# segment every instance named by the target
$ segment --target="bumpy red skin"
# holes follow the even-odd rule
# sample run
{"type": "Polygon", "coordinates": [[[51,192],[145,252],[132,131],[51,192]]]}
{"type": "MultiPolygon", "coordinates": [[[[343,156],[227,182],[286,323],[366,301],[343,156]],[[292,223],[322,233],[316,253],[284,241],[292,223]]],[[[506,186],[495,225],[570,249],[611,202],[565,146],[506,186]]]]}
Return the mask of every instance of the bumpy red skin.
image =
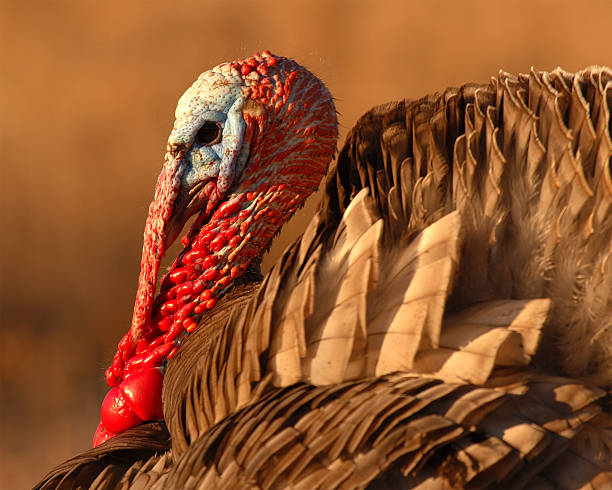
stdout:
{"type": "Polygon", "coordinates": [[[94,447],[117,434],[144,421],[163,418],[161,399],[164,363],[176,352],[178,340],[195,329],[202,314],[213,307],[218,299],[228,290],[233,280],[241,275],[255,257],[259,256],[282,225],[317,187],[335,150],[337,127],[332,97],[320,82],[296,63],[264,52],[245,60],[232,62],[229,66],[251,81],[249,97],[266,110],[254,113],[243,113],[246,124],[245,142],[250,148],[249,162],[243,176],[222,202],[217,202],[214,181],[207,185],[208,203],[183,241],[184,249],[162,281],[159,294],[153,299],[157,274],[163,253],[165,227],[173,210],[178,175],[165,167],[160,176],[145,228],[141,273],[131,329],[120,342],[112,364],[106,374],[110,389],[102,405],[101,422],[94,437],[94,447]]]}

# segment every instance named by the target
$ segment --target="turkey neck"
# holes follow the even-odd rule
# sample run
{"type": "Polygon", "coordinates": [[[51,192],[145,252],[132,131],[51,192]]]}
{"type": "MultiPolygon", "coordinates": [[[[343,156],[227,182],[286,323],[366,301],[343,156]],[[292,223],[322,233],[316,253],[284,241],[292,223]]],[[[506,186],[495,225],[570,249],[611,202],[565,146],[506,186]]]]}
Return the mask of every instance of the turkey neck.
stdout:
{"type": "MultiPolygon", "coordinates": [[[[202,212],[183,241],[185,247],[161,282],[160,291],[154,301],[151,318],[139,336],[132,356],[126,356],[126,352],[116,359],[106,376],[110,385],[115,387],[128,373],[147,368],[162,366],[166,359],[171,358],[178,347],[178,340],[196,328],[203,313],[211,309],[254,260],[260,256],[284,222],[313,190],[312,183],[307,181],[297,185],[259,185],[254,192],[240,188],[221,203],[208,221],[203,223],[207,213],[202,212]],[[127,358],[125,365],[120,361],[127,358]]],[[[252,179],[247,183],[253,185],[252,179]]]]}

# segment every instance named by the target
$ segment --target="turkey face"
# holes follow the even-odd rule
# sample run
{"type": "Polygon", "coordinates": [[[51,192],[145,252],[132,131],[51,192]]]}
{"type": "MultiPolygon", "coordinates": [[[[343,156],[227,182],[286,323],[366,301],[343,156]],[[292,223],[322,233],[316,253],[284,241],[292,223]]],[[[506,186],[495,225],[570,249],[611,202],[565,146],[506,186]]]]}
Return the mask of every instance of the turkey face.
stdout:
{"type": "Polygon", "coordinates": [[[248,91],[243,79],[236,73],[231,71],[223,73],[211,70],[202,74],[179,100],[176,111],[174,127],[169,137],[165,164],[178,182],[177,193],[164,239],[164,248],[168,247],[177,237],[188,218],[205,208],[210,213],[216,204],[231,187],[235,179],[243,169],[249,154],[248,145],[244,141],[246,126],[242,112],[243,105],[247,97],[248,91]]]}
{"type": "Polygon", "coordinates": [[[294,61],[264,52],[248,59],[220,65],[201,75],[179,100],[174,127],[169,138],[166,156],[146,221],[140,275],[131,328],[121,340],[106,377],[111,388],[102,405],[101,422],[94,438],[94,447],[116,434],[147,420],[162,418],[161,389],[166,362],[178,349],[182,338],[197,328],[204,313],[210,310],[254,260],[258,260],[282,225],[318,186],[335,151],[337,135],[336,111],[330,93],[321,81],[294,61]],[[159,293],[155,296],[160,263],[166,249],[178,235],[188,219],[198,214],[183,243],[184,248],[160,283],[159,293]]]}

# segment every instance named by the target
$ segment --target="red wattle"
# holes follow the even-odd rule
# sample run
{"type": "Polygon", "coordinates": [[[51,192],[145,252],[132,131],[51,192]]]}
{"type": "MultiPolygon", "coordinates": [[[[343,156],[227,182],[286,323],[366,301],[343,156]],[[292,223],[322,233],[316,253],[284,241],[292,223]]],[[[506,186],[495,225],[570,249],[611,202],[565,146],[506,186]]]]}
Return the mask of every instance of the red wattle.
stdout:
{"type": "Polygon", "coordinates": [[[163,419],[162,399],[161,395],[162,393],[163,375],[161,369],[157,368],[147,368],[127,375],[124,381],[120,386],[127,401],[129,408],[141,419],[137,423],[143,421],[163,419]]]}
{"type": "Polygon", "coordinates": [[[155,367],[144,369],[130,373],[119,385],[109,390],[102,404],[101,413],[101,426],[108,432],[119,433],[148,420],[155,420],[163,418],[161,395],[163,380],[163,375],[160,369],[155,367]]]}
{"type": "Polygon", "coordinates": [[[93,448],[118,434],[145,421],[163,419],[163,413],[161,396],[163,380],[163,374],[160,368],[155,367],[142,369],[128,374],[120,384],[110,389],[104,399],[101,409],[101,419],[93,439],[93,448]]]}
{"type": "Polygon", "coordinates": [[[121,385],[111,388],[104,399],[101,409],[101,424],[108,430],[114,433],[119,433],[124,431],[139,424],[143,421],[129,406],[126,398],[123,393],[122,387],[123,383],[119,383],[121,385]]]}

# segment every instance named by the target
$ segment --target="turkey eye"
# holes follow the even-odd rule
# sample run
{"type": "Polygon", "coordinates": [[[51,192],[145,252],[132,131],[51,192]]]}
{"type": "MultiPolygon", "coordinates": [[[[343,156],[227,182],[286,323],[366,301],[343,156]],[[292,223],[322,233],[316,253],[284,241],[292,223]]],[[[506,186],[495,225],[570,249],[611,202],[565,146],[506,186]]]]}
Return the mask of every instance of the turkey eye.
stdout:
{"type": "Polygon", "coordinates": [[[195,137],[195,141],[200,145],[209,146],[218,143],[221,139],[221,128],[219,123],[215,122],[207,121],[203,125],[198,131],[195,137]]]}

